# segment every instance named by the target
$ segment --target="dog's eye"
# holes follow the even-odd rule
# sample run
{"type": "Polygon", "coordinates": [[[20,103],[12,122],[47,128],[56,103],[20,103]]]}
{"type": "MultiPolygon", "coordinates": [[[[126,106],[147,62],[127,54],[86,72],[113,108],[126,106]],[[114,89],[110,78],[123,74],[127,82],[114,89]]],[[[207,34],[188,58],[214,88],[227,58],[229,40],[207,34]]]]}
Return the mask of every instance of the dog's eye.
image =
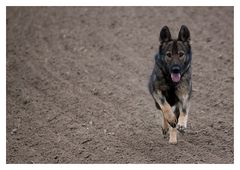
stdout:
{"type": "Polygon", "coordinates": [[[171,56],[172,56],[170,52],[169,52],[165,54],[167,55],[167,57],[171,58],[171,56]]]}
{"type": "Polygon", "coordinates": [[[183,52],[179,52],[179,56],[180,58],[184,56],[184,53],[183,52]]]}

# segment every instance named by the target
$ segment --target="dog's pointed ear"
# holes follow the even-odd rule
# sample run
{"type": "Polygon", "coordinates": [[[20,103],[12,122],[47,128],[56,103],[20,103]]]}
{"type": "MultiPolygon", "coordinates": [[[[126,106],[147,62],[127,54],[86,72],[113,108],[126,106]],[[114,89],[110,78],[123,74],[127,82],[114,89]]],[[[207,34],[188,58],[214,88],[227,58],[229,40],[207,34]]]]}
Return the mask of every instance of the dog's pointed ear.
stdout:
{"type": "Polygon", "coordinates": [[[168,27],[166,26],[165,26],[161,29],[160,34],[159,40],[162,44],[163,42],[167,42],[171,40],[172,40],[171,35],[171,34],[168,27]]]}
{"type": "Polygon", "coordinates": [[[185,42],[190,41],[190,32],[188,28],[184,25],[182,25],[180,31],[179,30],[178,40],[181,41],[185,42]]]}

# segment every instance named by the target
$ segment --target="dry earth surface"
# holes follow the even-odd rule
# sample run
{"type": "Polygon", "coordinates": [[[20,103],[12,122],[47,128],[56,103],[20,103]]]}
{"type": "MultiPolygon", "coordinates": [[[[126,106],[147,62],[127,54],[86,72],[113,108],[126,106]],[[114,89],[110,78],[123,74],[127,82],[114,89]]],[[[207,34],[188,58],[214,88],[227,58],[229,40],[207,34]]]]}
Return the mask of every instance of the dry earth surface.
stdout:
{"type": "Polygon", "coordinates": [[[234,163],[233,131],[233,7],[60,7],[7,7],[7,141],[7,163],[230,163],[234,163]],[[158,50],[158,39],[161,26],[168,25],[172,33],[176,37],[182,24],[187,25],[191,32],[193,55],[193,94],[187,133],[183,135],[178,134],[178,145],[169,145],[167,139],[163,139],[161,132],[161,114],[155,107],[153,100],[148,91],[147,85],[154,63],[154,55],[158,50]]]}

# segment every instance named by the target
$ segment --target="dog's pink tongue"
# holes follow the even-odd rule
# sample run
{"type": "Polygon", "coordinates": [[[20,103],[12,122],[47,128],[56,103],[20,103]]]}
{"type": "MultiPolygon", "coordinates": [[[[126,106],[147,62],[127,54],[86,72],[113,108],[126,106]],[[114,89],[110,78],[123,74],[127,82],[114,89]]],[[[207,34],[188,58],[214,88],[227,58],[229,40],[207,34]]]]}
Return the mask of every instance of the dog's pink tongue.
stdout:
{"type": "Polygon", "coordinates": [[[171,78],[173,82],[179,82],[181,77],[180,73],[171,73],[171,78]]]}

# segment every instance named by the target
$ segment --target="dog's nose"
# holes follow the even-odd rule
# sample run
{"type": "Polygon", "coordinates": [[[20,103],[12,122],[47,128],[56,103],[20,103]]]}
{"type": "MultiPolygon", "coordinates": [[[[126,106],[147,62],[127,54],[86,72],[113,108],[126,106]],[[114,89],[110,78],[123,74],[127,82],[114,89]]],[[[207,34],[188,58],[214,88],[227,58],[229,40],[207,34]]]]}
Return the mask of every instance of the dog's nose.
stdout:
{"type": "Polygon", "coordinates": [[[171,70],[172,70],[172,73],[180,73],[180,67],[178,66],[173,66],[171,70]]]}

